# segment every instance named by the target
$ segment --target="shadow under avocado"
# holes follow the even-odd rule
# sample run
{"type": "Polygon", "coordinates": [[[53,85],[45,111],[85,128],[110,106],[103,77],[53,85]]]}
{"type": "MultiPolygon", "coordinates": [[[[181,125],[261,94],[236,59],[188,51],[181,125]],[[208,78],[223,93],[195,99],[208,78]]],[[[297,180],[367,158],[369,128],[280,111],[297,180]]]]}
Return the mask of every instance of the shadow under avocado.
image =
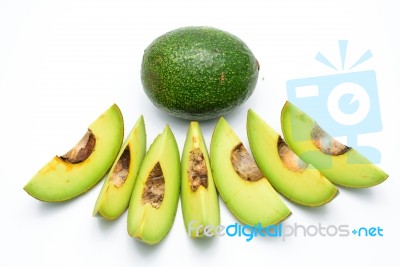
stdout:
{"type": "Polygon", "coordinates": [[[364,198],[370,198],[374,197],[375,193],[373,189],[374,188],[368,187],[370,188],[357,188],[343,187],[339,187],[340,191],[345,194],[354,195],[355,197],[364,198]]]}
{"type": "Polygon", "coordinates": [[[217,245],[218,241],[219,240],[215,240],[222,237],[215,237],[217,236],[209,237],[192,238],[188,236],[187,237],[190,241],[190,242],[195,248],[200,250],[203,252],[209,250],[211,250],[217,245]]]}
{"type": "Polygon", "coordinates": [[[138,254],[144,257],[152,257],[161,251],[163,246],[164,246],[165,241],[163,239],[160,243],[152,245],[147,244],[139,240],[128,235],[128,237],[130,240],[130,242],[128,243],[132,244],[134,250],[138,251],[138,254]]]}
{"type": "Polygon", "coordinates": [[[41,216],[50,216],[55,214],[56,213],[60,213],[64,211],[66,209],[74,204],[74,202],[78,201],[79,197],[75,198],[60,202],[49,202],[39,201],[39,203],[37,203],[37,207],[38,207],[37,211],[40,215],[41,216]]]}

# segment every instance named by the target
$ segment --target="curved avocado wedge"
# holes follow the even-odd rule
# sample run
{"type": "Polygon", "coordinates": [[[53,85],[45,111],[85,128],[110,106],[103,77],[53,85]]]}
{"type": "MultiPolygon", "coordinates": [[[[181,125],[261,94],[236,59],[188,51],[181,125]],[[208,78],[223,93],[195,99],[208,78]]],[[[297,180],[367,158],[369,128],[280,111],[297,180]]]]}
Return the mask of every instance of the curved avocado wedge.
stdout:
{"type": "Polygon", "coordinates": [[[158,135],[149,149],[141,165],[134,187],[128,210],[128,220],[127,225],[129,235],[151,245],[159,243],[168,233],[172,226],[175,218],[179,198],[180,182],[180,160],[178,147],[174,136],[169,126],[166,126],[162,134],[158,135]]]}
{"type": "Polygon", "coordinates": [[[100,214],[105,218],[111,220],[118,218],[128,207],[133,188],[139,168],[146,152],[146,134],[143,116],[140,116],[123,144],[117,157],[104,183],[97,200],[93,211],[93,215],[100,214]]]}
{"type": "Polygon", "coordinates": [[[320,206],[325,204],[332,200],[338,193],[338,189],[316,169],[312,166],[302,161],[287,145],[278,133],[273,129],[260,117],[252,110],[249,109],[247,116],[247,133],[252,153],[260,169],[275,189],[290,200],[296,203],[307,206],[320,206]]]}
{"type": "Polygon", "coordinates": [[[100,116],[88,127],[88,131],[79,143],[67,153],[62,156],[56,156],[49,162],[25,185],[24,189],[27,193],[41,201],[54,202],[64,201],[75,197],[82,194],[94,186],[105,174],[109,170],[117,155],[123,140],[124,130],[123,118],[120,110],[116,104],[114,104],[100,116]]]}
{"type": "Polygon", "coordinates": [[[182,211],[186,230],[190,237],[200,237],[209,236],[216,233],[204,233],[204,225],[211,225],[217,227],[220,223],[219,201],[213,178],[207,149],[198,121],[192,121],[189,126],[182,155],[181,164],[181,199],[182,211]]]}
{"type": "Polygon", "coordinates": [[[314,120],[290,102],[286,102],[282,110],[281,117],[281,122],[283,134],[286,141],[290,148],[304,161],[311,164],[332,182],[341,186],[359,188],[370,187],[378,184],[387,179],[388,175],[382,170],[354,149],[346,146],[335,140],[322,129],[319,126],[314,120]]]}
{"type": "Polygon", "coordinates": [[[212,136],[210,152],[211,165],[216,186],[220,195],[233,215],[243,223],[250,225],[259,225],[266,227],[273,224],[277,224],[289,216],[291,212],[271,185],[258,168],[255,162],[225,119],[221,117],[215,128],[212,136]]]}

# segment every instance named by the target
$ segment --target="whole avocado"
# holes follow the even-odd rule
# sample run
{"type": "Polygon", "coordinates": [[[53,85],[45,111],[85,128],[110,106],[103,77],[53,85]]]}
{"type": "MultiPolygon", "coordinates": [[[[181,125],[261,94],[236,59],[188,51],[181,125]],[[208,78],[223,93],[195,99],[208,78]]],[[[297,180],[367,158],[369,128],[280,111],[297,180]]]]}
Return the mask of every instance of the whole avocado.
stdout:
{"type": "Polygon", "coordinates": [[[227,32],[212,27],[196,26],[179,28],[166,33],[156,39],[145,49],[141,67],[141,77],[144,90],[154,105],[174,116],[190,120],[206,120],[218,117],[227,113],[237,107],[250,97],[254,90],[258,79],[259,65],[254,55],[244,42],[237,37],[227,32]]]}

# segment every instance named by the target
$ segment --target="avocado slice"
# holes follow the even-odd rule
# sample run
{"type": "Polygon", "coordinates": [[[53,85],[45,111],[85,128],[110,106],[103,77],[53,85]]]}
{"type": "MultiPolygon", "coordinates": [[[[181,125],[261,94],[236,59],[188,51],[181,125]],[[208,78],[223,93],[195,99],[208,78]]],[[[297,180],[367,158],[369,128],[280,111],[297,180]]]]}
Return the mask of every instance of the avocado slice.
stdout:
{"type": "Polygon", "coordinates": [[[282,109],[281,118],[282,131],[286,141],[291,149],[304,161],[311,164],[333,183],[347,187],[361,188],[370,187],[381,183],[387,179],[388,175],[382,170],[353,148],[348,147],[342,144],[333,138],[327,133],[309,116],[294,105],[287,101],[282,109]]]}
{"type": "Polygon", "coordinates": [[[258,168],[253,158],[251,157],[242,143],[225,119],[221,117],[214,130],[211,141],[210,156],[212,170],[216,186],[220,195],[233,215],[243,223],[250,225],[260,225],[264,227],[281,222],[292,213],[271,185],[258,168]]]}
{"type": "Polygon", "coordinates": [[[133,188],[139,168],[146,152],[146,134],[144,120],[143,116],[140,116],[123,144],[117,157],[104,183],[97,200],[93,211],[93,215],[100,214],[107,219],[112,220],[117,218],[127,209],[133,188]]]}
{"type": "Polygon", "coordinates": [[[325,204],[332,200],[338,193],[338,189],[316,169],[311,165],[304,162],[290,149],[278,133],[272,128],[258,115],[253,110],[249,109],[247,117],[247,133],[252,153],[260,169],[275,189],[290,200],[296,203],[307,206],[320,206],[325,204]]]}
{"type": "Polygon", "coordinates": [[[212,225],[214,230],[220,223],[220,216],[218,195],[215,186],[213,178],[207,148],[201,130],[199,123],[196,121],[192,121],[189,126],[182,155],[181,164],[181,202],[184,221],[187,233],[192,237],[201,237],[208,236],[214,233],[204,233],[204,226],[208,225],[212,225]]]}
{"type": "Polygon", "coordinates": [[[176,213],[179,198],[180,182],[180,160],[178,147],[174,136],[168,124],[162,134],[158,135],[153,142],[144,158],[137,177],[132,194],[128,210],[128,220],[127,225],[129,235],[142,241],[147,244],[151,245],[159,243],[167,234],[172,227],[176,213]]]}
{"type": "Polygon", "coordinates": [[[124,130],[123,118],[120,110],[116,104],[114,104],[94,121],[88,128],[87,132],[77,145],[63,156],[56,156],[40,169],[36,175],[25,185],[24,190],[33,197],[39,200],[49,202],[58,202],[68,200],[82,194],[97,184],[109,169],[113,163],[117,155],[123,140],[124,130]]]}

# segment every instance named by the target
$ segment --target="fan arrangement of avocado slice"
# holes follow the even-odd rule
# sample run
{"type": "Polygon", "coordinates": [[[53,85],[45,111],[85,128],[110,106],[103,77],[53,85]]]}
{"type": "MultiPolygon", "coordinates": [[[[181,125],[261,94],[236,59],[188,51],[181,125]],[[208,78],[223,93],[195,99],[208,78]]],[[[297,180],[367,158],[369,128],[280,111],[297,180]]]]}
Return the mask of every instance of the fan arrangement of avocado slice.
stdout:
{"type": "Polygon", "coordinates": [[[269,180],[276,190],[293,202],[307,206],[318,206],[326,204],[334,198],[338,193],[337,188],[317,170],[312,166],[301,160],[288,146],[278,133],[275,131],[252,110],[248,110],[247,129],[250,146],[254,156],[262,172],[269,180]]]}
{"type": "Polygon", "coordinates": [[[124,130],[123,118],[120,109],[114,104],[91,124],[88,128],[87,132],[74,148],[62,156],[56,156],[49,162],[25,185],[24,190],[33,197],[42,201],[53,202],[64,201],[75,197],[87,191],[100,181],[113,163],[118,153],[123,140],[124,130]]]}
{"type": "Polygon", "coordinates": [[[282,110],[281,117],[281,121],[283,134],[288,144],[299,157],[306,162],[311,164],[316,168],[327,178],[334,183],[342,186],[358,188],[370,187],[378,184],[387,179],[388,175],[382,170],[354,149],[346,146],[334,139],[327,133],[310,117],[290,102],[286,102],[282,110]]]}
{"type": "Polygon", "coordinates": [[[204,237],[204,227],[200,226],[211,225],[215,229],[220,223],[220,217],[218,197],[217,191],[214,182],[213,175],[206,145],[198,122],[192,121],[189,126],[182,155],[181,164],[181,199],[182,211],[186,230],[191,237],[204,237]],[[196,231],[189,231],[188,227],[190,223],[196,231]]]}
{"type": "Polygon", "coordinates": [[[143,116],[141,116],[134,126],[121,148],[116,160],[112,166],[99,195],[94,208],[93,215],[99,214],[108,219],[112,220],[117,218],[127,209],[138,171],[146,152],[146,134],[143,116]]]}
{"type": "Polygon", "coordinates": [[[173,224],[178,205],[180,185],[180,160],[178,147],[174,136],[169,126],[166,126],[162,134],[158,135],[149,149],[141,165],[128,209],[128,233],[132,236],[148,244],[155,244],[159,242],[166,236],[173,224]]]}
{"type": "Polygon", "coordinates": [[[124,123],[120,109],[115,103],[93,122],[82,139],[64,156],[56,156],[39,170],[23,189],[33,197],[41,201],[52,202],[66,201],[86,192],[106,176],[93,210],[93,215],[99,214],[108,220],[114,220],[128,210],[127,225],[129,235],[149,245],[157,244],[168,234],[174,222],[180,197],[185,228],[198,229],[187,234],[193,238],[206,236],[201,226],[210,225],[216,229],[220,222],[219,194],[232,214],[244,224],[267,226],[278,223],[290,216],[291,212],[280,195],[297,204],[312,207],[324,205],[333,200],[339,193],[335,185],[359,188],[375,186],[388,178],[386,173],[355,150],[340,143],[319,127],[313,119],[287,101],[282,110],[281,119],[283,138],[250,108],[247,115],[247,134],[253,158],[225,119],[221,117],[215,127],[210,143],[210,157],[198,122],[192,121],[189,126],[181,158],[174,134],[168,126],[157,136],[146,153],[146,134],[143,116],[139,118],[123,143],[124,123]]]}
{"type": "Polygon", "coordinates": [[[224,118],[221,118],[215,128],[210,145],[211,165],[216,185],[222,198],[233,215],[242,222],[249,225],[257,225],[259,222],[262,226],[266,226],[279,223],[291,214],[291,212],[261,172],[237,136],[224,118]]]}

